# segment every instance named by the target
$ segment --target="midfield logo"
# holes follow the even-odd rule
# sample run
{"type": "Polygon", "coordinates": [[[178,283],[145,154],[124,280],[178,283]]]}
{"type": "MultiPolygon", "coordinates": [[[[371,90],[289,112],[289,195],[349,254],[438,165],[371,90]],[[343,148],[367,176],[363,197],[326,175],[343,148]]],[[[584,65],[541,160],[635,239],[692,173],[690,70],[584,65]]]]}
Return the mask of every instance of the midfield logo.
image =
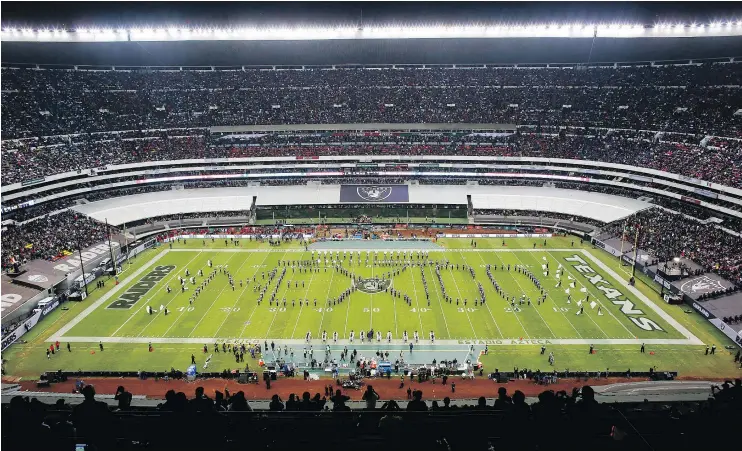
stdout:
{"type": "Polygon", "coordinates": [[[391,286],[392,282],[391,280],[380,279],[374,278],[368,279],[362,279],[358,282],[356,286],[359,291],[369,294],[373,294],[377,293],[382,292],[391,286]]]}
{"type": "Polygon", "coordinates": [[[157,266],[149,273],[128,289],[115,301],[106,308],[116,309],[129,309],[134,306],[137,302],[159,282],[167,276],[170,272],[176,268],[175,264],[166,266],[157,266]]]}

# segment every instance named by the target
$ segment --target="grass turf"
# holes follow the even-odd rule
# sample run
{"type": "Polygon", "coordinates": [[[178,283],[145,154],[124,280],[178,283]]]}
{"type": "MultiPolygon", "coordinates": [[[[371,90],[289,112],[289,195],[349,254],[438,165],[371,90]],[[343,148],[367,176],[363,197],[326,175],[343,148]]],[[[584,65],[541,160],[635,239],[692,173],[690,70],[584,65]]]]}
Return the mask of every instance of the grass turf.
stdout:
{"type": "MultiPolygon", "coordinates": [[[[355,293],[342,304],[326,307],[327,297],[337,297],[351,282],[331,267],[320,266],[320,272],[294,273],[289,266],[276,298],[287,298],[287,307],[268,306],[267,299],[258,307],[252,283],[230,289],[226,275],[217,275],[191,307],[188,302],[191,292],[180,293],[176,277],[189,268],[193,276],[201,268],[207,274],[206,261],[211,258],[215,266],[227,264],[236,281],[257,276],[257,284],[262,281],[261,274],[277,267],[278,260],[306,260],[312,255],[294,244],[271,249],[267,244],[243,240],[237,252],[223,252],[224,241],[193,240],[173,246],[179,251],[164,253],[156,263],[150,262],[168,247],[150,251],[125,268],[122,289],[63,335],[71,337],[90,337],[90,342],[72,343],[73,352],[62,351],[47,360],[44,350],[47,338],[111,289],[112,282],[80,303],[67,303],[68,311],[58,310],[24,338],[29,342],[15,345],[5,352],[7,374],[27,376],[46,370],[119,370],[184,368],[193,352],[199,356],[203,344],[211,346],[215,339],[251,338],[256,339],[303,338],[308,330],[317,339],[323,329],[346,338],[351,330],[390,330],[398,342],[403,330],[418,330],[424,340],[429,330],[434,330],[438,339],[623,339],[684,338],[672,326],[629,294],[628,298],[664,331],[644,330],[638,327],[575,269],[576,263],[565,260],[582,249],[577,241],[572,249],[572,238],[551,238],[542,249],[543,240],[506,239],[477,239],[478,249],[497,248],[514,252],[470,252],[470,239],[440,239],[443,250],[429,253],[432,260],[471,265],[475,271],[475,280],[465,270],[442,270],[443,282],[450,297],[469,300],[467,307],[441,302],[441,290],[432,267],[424,266],[431,302],[427,305],[419,266],[410,268],[393,278],[393,287],[412,297],[411,307],[386,293],[355,293]],[[545,305],[524,306],[516,313],[493,289],[485,273],[484,265],[525,265],[541,280],[549,295],[545,305]],[[129,310],[105,308],[157,265],[172,265],[176,268],[129,310]],[[146,338],[168,337],[173,339],[204,338],[204,343],[165,343],[155,345],[156,352],[150,353],[144,343],[106,343],[104,353],[98,350],[96,337],[146,338]],[[587,306],[583,315],[576,315],[575,301],[584,297],[578,287],[586,286],[591,297],[602,305],[603,316],[587,306]],[[476,280],[484,287],[488,303],[474,307],[472,301],[478,292],[476,280]],[[555,288],[554,271],[560,262],[565,268],[562,287],[555,288]],[[291,299],[317,299],[318,307],[291,306],[291,299]],[[167,304],[170,315],[147,315],[146,304],[156,309],[167,304]],[[569,275],[576,281],[572,304],[566,304],[569,275]],[[545,278],[540,266],[548,260],[551,274],[545,278]],[[143,267],[144,271],[130,281],[126,276],[143,267]],[[517,249],[532,249],[536,243],[536,252],[522,252],[517,249]],[[174,290],[169,294],[164,290],[167,284],[174,290]]],[[[685,376],[726,377],[740,374],[722,345],[729,342],[713,326],[695,313],[686,314],[687,307],[666,305],[650,286],[639,280],[637,288],[704,342],[718,344],[718,355],[705,357],[702,346],[648,345],[646,354],[639,354],[638,345],[599,345],[595,354],[589,356],[586,345],[548,344],[548,352],[555,351],[557,369],[586,370],[641,370],[653,365],[661,369],[677,369],[685,376]]],[[[481,357],[487,369],[520,367],[548,368],[545,356],[539,354],[540,345],[491,346],[489,355],[481,357]]],[[[519,295],[523,293],[535,300],[538,291],[524,274],[498,270],[492,273],[507,293],[519,295]]],[[[365,251],[361,251],[362,264],[345,262],[343,266],[365,277],[378,276],[391,268],[365,265],[365,251]]],[[[626,268],[606,253],[589,248],[591,254],[622,276],[626,268]]],[[[237,367],[230,355],[214,354],[212,368],[237,367]]],[[[628,294],[607,272],[588,262],[609,284],[628,294]]]]}

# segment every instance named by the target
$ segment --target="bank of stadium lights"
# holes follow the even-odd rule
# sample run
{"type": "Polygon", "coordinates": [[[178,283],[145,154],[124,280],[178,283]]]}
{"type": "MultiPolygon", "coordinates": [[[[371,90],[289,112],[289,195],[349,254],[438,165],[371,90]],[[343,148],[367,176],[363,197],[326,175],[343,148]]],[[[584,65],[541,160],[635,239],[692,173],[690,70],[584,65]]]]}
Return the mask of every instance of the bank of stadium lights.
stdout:
{"type": "Polygon", "coordinates": [[[525,24],[506,23],[498,24],[452,25],[372,26],[360,28],[344,26],[336,27],[292,27],[288,26],[260,28],[242,27],[220,28],[211,27],[185,28],[178,26],[131,28],[79,28],[74,30],[58,29],[2,28],[2,39],[9,41],[43,42],[148,41],[215,40],[318,40],[349,39],[482,38],[513,37],[521,38],[536,37],[657,37],[742,35],[742,21],[713,21],[708,24],[660,23],[646,27],[640,24],[610,23],[591,24],[581,23],[547,23],[525,24]]]}

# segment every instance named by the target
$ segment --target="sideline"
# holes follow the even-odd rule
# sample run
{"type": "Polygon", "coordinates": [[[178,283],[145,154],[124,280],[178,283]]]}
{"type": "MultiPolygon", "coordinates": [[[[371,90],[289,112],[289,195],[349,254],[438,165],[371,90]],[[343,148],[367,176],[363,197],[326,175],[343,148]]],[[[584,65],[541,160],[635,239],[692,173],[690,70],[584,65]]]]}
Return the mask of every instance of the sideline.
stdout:
{"type": "MultiPolygon", "coordinates": [[[[647,345],[697,345],[688,339],[555,339],[551,338],[541,339],[534,338],[522,340],[515,338],[511,338],[487,340],[482,339],[460,340],[436,340],[435,344],[421,344],[419,348],[415,346],[415,351],[422,350],[422,346],[438,350],[445,346],[459,345],[466,346],[475,345],[484,346],[535,345],[549,344],[554,345],[639,345],[643,343],[647,345]]],[[[260,343],[269,339],[265,337],[246,338],[242,337],[215,337],[60,337],[60,340],[79,343],[94,342],[131,344],[140,343],[199,344],[210,343],[260,343]]],[[[293,339],[271,339],[277,345],[284,345],[303,346],[307,345],[322,346],[328,344],[319,339],[314,339],[310,341],[293,339]]],[[[402,349],[408,349],[409,344],[400,339],[394,339],[391,345],[384,343],[382,347],[398,346],[402,349]]],[[[343,346],[351,344],[349,340],[338,340],[337,347],[343,350],[343,346]]],[[[375,349],[381,345],[375,343],[371,346],[375,349]]],[[[355,347],[359,347],[356,342],[355,347]]]]}

